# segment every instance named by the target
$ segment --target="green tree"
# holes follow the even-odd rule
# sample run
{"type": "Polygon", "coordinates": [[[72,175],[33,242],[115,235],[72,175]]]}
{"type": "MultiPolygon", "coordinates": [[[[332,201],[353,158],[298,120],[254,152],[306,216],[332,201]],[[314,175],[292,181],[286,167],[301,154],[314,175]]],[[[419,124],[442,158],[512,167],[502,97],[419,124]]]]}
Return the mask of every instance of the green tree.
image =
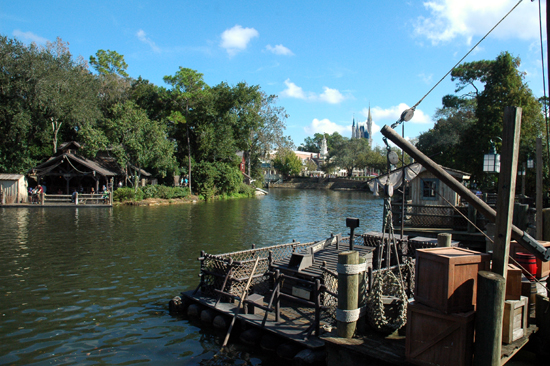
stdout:
{"type": "Polygon", "coordinates": [[[302,169],[302,162],[298,157],[292,150],[288,149],[284,149],[277,151],[273,159],[273,164],[274,168],[278,170],[283,176],[288,177],[292,175],[296,175],[300,173],[302,169]]]}
{"type": "Polygon", "coordinates": [[[126,71],[128,66],[124,59],[124,56],[119,54],[115,51],[108,50],[106,51],[101,49],[97,51],[95,56],[90,56],[89,62],[99,74],[107,75],[108,74],[115,74],[125,78],[130,77],[126,71]]]}
{"type": "Polygon", "coordinates": [[[345,140],[339,145],[334,148],[333,151],[329,156],[329,166],[326,168],[337,167],[347,170],[348,177],[351,177],[354,169],[359,169],[366,168],[369,164],[369,157],[371,150],[367,140],[365,139],[352,139],[348,140],[345,140]]]}
{"type": "Polygon", "coordinates": [[[483,185],[490,177],[482,172],[482,163],[483,155],[488,151],[491,141],[499,141],[502,135],[502,123],[505,106],[516,106],[522,108],[522,114],[520,160],[525,160],[527,155],[535,150],[535,139],[544,130],[543,117],[540,104],[524,81],[524,74],[519,71],[520,59],[513,57],[507,52],[503,52],[493,61],[481,61],[463,64],[452,73],[454,79],[458,80],[458,88],[475,83],[480,83],[485,86],[482,91],[475,93],[475,121],[469,125],[461,136],[460,148],[457,152],[457,159],[466,163],[464,170],[471,172],[475,180],[483,185]]]}
{"type": "Polygon", "coordinates": [[[433,128],[421,134],[416,145],[419,149],[436,162],[444,166],[466,171],[470,168],[468,162],[460,158],[464,143],[464,134],[472,125],[476,121],[475,116],[475,99],[465,98],[459,98],[455,96],[445,96],[443,99],[443,107],[436,110],[434,117],[435,123],[433,128]]]}
{"type": "Polygon", "coordinates": [[[140,179],[142,169],[153,168],[162,175],[174,169],[175,163],[173,156],[173,145],[168,138],[163,125],[156,121],[150,121],[145,112],[138,107],[131,100],[124,103],[117,103],[111,111],[112,117],[105,121],[105,133],[111,152],[116,158],[118,163],[128,171],[133,173],[133,183],[136,190],[140,179]]]}
{"type": "Polygon", "coordinates": [[[173,109],[183,114],[185,118],[173,121],[179,125],[184,124],[186,128],[187,151],[188,161],[188,173],[190,194],[192,194],[192,183],[191,148],[190,125],[191,121],[190,116],[190,112],[202,97],[204,96],[208,89],[208,85],[203,81],[203,74],[188,68],[184,68],[180,66],[179,70],[172,76],[164,76],[164,81],[172,87],[169,94],[173,105],[173,109]]]}

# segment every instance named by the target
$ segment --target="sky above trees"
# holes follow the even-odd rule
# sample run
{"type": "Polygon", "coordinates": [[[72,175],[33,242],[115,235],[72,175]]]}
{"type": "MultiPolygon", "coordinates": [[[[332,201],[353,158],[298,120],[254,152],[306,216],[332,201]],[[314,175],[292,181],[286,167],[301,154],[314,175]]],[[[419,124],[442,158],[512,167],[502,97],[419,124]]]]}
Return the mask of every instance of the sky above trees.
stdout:
{"type": "MultiPolygon", "coordinates": [[[[18,39],[27,44],[34,42],[42,45],[59,37],[70,44],[70,52],[87,60],[100,49],[113,50],[124,56],[131,78],[141,77],[161,87],[164,75],[172,75],[181,67],[193,69],[203,74],[208,86],[226,82],[232,86],[244,81],[250,85],[259,85],[266,93],[279,95],[278,105],[284,107],[288,114],[286,135],[290,135],[297,146],[314,133],[336,132],[350,138],[352,118],[364,122],[370,105],[374,126],[374,143],[381,146],[380,126],[395,122],[404,109],[417,103],[432,86],[493,26],[516,4],[517,0],[455,0],[370,2],[282,1],[268,3],[253,1],[231,2],[222,1],[194,2],[187,1],[83,2],[60,1],[53,4],[38,1],[4,2],[0,9],[0,34],[18,39]]],[[[521,59],[520,71],[526,72],[526,81],[537,98],[543,95],[538,20],[539,2],[524,1],[465,61],[494,60],[503,50],[521,59]]],[[[405,126],[405,134],[412,139],[433,126],[432,118],[445,95],[454,93],[455,83],[449,77],[418,106],[414,118],[405,126]]]]}

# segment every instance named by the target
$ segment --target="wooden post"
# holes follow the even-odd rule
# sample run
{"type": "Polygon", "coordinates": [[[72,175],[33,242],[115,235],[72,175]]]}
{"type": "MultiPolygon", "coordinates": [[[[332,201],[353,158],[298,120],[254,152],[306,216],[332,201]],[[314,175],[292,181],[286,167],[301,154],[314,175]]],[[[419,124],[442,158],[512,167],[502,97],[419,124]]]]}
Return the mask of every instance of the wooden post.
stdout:
{"type": "Polygon", "coordinates": [[[40,197],[40,204],[43,205],[44,205],[45,199],[45,193],[43,192],[41,192],[40,197]]]}
{"type": "Polygon", "coordinates": [[[438,245],[438,247],[451,247],[452,234],[448,233],[439,233],[437,237],[438,245]]]}
{"type": "Polygon", "coordinates": [[[109,192],[109,203],[112,207],[113,199],[113,192],[111,189],[109,192]]]}
{"type": "Polygon", "coordinates": [[[501,169],[498,184],[497,210],[495,224],[496,223],[493,252],[493,264],[492,271],[506,278],[508,264],[509,246],[511,235],[511,231],[515,190],[517,173],[517,163],[519,151],[519,147],[521,123],[521,108],[515,107],[506,107],[504,111],[503,132],[503,136],[501,156],[501,169]]]}
{"type": "Polygon", "coordinates": [[[543,240],[546,241],[550,241],[550,208],[546,208],[544,209],[543,210],[543,225],[544,229],[543,234],[543,240]]]}
{"type": "MultiPolygon", "coordinates": [[[[343,310],[354,310],[358,308],[358,300],[359,278],[358,274],[347,274],[338,272],[338,309],[343,310]]],[[[346,338],[352,338],[356,328],[356,321],[350,322],[344,322],[337,319],[337,333],[339,337],[346,338]]],[[[346,265],[348,264],[355,265],[359,263],[359,254],[355,251],[345,251],[338,254],[338,265],[346,265]]]]}
{"type": "Polygon", "coordinates": [[[543,191],[542,180],[542,138],[538,137],[536,140],[536,240],[542,240],[543,234],[543,219],[542,221],[543,198],[542,189],[543,191]]]}
{"type": "Polygon", "coordinates": [[[75,205],[78,205],[78,192],[75,192],[75,203],[74,201],[75,205]]]}
{"type": "Polygon", "coordinates": [[[476,334],[474,348],[474,366],[501,366],[502,323],[504,311],[506,281],[504,277],[494,273],[486,271],[479,271],[477,279],[477,305],[475,321],[475,328],[476,334]]]}

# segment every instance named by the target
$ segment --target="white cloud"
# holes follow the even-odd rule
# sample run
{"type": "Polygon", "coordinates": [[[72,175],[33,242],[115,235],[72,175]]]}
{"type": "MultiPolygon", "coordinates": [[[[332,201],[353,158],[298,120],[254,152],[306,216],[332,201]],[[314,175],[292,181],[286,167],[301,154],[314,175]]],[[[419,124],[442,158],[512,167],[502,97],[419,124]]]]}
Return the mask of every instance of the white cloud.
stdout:
{"type": "Polygon", "coordinates": [[[267,45],[266,48],[267,50],[275,54],[280,55],[291,56],[295,54],[289,49],[281,44],[275,46],[267,45]]]}
{"type": "Polygon", "coordinates": [[[160,53],[161,50],[160,49],[146,34],[141,28],[136,34],[136,35],[140,41],[150,46],[154,52],[159,53],[160,53]]]}
{"type": "MultiPolygon", "coordinates": [[[[517,1],[513,0],[433,0],[422,3],[431,15],[426,17],[422,16],[416,19],[414,26],[416,35],[425,37],[434,44],[450,41],[458,37],[463,37],[469,45],[474,37],[478,38],[484,35],[502,18],[513,8],[517,1]]],[[[530,39],[537,38],[539,33],[538,12],[535,5],[530,2],[522,2],[491,34],[502,39],[516,38],[523,39],[530,39]]]]}
{"type": "Polygon", "coordinates": [[[23,41],[30,42],[30,43],[34,42],[38,44],[45,44],[50,41],[49,40],[43,37],[37,35],[29,31],[27,32],[23,32],[17,29],[13,31],[13,35],[19,39],[23,41]]]}
{"type": "Polygon", "coordinates": [[[345,98],[338,90],[329,88],[327,87],[323,87],[324,91],[319,97],[319,100],[331,104],[337,104],[343,101],[345,98]]]}
{"type": "Polygon", "coordinates": [[[331,134],[335,132],[342,134],[347,131],[351,131],[351,126],[345,126],[339,125],[327,119],[318,120],[314,118],[310,125],[304,127],[304,131],[309,135],[312,135],[316,133],[327,133],[331,134]]]}
{"type": "Polygon", "coordinates": [[[229,55],[233,56],[239,52],[245,50],[251,40],[256,37],[259,37],[259,32],[253,28],[244,28],[240,25],[236,25],[232,28],[228,29],[223,32],[221,36],[222,40],[220,44],[222,48],[226,49],[229,55]]]}
{"type": "Polygon", "coordinates": [[[280,97],[285,97],[301,99],[308,99],[305,94],[302,88],[291,82],[290,79],[286,79],[284,84],[288,87],[280,93],[280,97]]]}
{"type": "Polygon", "coordinates": [[[279,93],[280,97],[285,97],[294,98],[311,101],[316,101],[323,102],[331,104],[337,104],[341,102],[347,98],[336,89],[332,89],[327,87],[323,87],[324,92],[319,95],[315,93],[311,92],[304,92],[304,90],[288,79],[285,81],[286,89],[279,93]]]}
{"type": "MultiPolygon", "coordinates": [[[[399,120],[402,112],[411,107],[404,103],[401,103],[397,106],[393,106],[386,109],[379,107],[371,108],[371,114],[373,122],[377,122],[380,124],[391,124],[399,120]]],[[[416,108],[413,118],[407,123],[413,123],[417,124],[430,123],[431,121],[429,116],[425,114],[422,110],[416,108]]],[[[368,116],[368,109],[364,108],[361,112],[365,117],[368,116]]],[[[373,133],[375,132],[373,127],[373,133]]]]}

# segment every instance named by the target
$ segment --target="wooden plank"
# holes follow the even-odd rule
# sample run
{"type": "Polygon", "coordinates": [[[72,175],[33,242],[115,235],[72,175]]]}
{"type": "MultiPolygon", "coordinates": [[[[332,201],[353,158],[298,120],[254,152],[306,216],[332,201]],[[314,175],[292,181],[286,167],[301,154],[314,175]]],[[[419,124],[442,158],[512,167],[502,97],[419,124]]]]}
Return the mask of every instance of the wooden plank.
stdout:
{"type": "Polygon", "coordinates": [[[504,111],[503,130],[503,136],[501,156],[501,168],[498,183],[498,194],[496,216],[495,222],[496,226],[493,254],[493,266],[492,271],[506,278],[511,234],[512,219],[517,171],[517,164],[519,152],[519,145],[521,129],[521,119],[522,109],[518,107],[506,107],[504,111]]]}

